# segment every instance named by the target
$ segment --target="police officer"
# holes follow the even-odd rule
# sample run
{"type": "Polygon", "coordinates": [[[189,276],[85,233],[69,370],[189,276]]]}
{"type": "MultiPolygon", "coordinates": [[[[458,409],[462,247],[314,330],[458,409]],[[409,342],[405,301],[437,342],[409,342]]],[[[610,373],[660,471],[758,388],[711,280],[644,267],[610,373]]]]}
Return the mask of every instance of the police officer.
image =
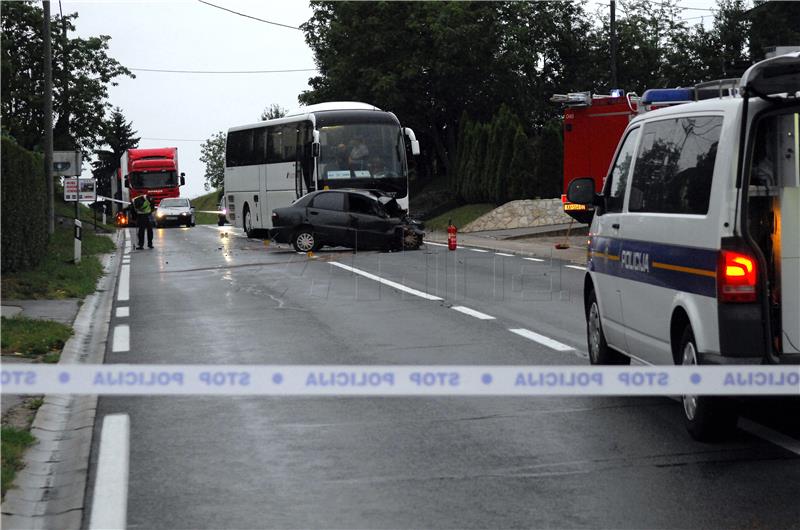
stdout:
{"type": "Polygon", "coordinates": [[[135,197],[132,202],[136,215],[138,243],[137,249],[143,249],[145,228],[147,232],[148,248],[153,248],[153,203],[151,198],[146,194],[135,197]]]}

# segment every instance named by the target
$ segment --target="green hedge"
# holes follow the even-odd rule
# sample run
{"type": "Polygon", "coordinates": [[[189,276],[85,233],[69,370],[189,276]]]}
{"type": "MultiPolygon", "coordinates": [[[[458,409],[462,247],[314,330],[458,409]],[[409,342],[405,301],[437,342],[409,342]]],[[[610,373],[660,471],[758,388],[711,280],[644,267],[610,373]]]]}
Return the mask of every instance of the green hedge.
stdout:
{"type": "Polygon", "coordinates": [[[47,195],[42,156],[24,149],[11,138],[3,136],[1,142],[2,156],[0,185],[2,210],[0,231],[2,242],[2,273],[33,268],[45,255],[48,241],[47,224],[47,195]]]}

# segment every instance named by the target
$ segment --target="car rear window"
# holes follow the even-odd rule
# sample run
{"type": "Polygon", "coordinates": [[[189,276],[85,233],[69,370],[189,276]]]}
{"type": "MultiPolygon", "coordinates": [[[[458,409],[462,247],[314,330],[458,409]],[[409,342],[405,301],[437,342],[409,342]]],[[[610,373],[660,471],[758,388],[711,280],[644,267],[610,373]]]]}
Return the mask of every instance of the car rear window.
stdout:
{"type": "Polygon", "coordinates": [[[723,119],[718,116],[702,116],[662,120],[645,124],[639,151],[635,164],[628,209],[632,212],[646,212],[696,214],[702,215],[707,213],[718,143],[723,119]]]}
{"type": "Polygon", "coordinates": [[[314,197],[312,206],[315,208],[338,211],[344,211],[344,194],[337,192],[331,192],[329,193],[320,193],[314,197]]]}

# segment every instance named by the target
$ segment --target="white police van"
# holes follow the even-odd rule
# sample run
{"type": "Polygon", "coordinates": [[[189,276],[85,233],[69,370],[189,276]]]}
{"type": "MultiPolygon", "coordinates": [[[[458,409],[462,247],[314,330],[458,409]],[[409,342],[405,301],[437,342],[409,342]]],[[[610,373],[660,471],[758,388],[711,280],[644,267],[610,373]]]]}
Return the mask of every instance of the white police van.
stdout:
{"type": "MultiPolygon", "coordinates": [[[[591,224],[584,292],[589,353],[592,364],[628,364],[632,358],[651,364],[751,364],[800,362],[800,151],[800,52],[757,62],[738,80],[720,82],[713,98],[674,105],[639,115],[631,121],[622,138],[600,194],[595,194],[592,179],[576,179],[569,185],[568,201],[594,205],[597,211],[591,224]]],[[[682,396],[687,428],[693,437],[703,440],[721,437],[736,426],[737,416],[734,403],[719,397],[682,396]]],[[[695,100],[710,87],[706,84],[694,90],[695,100]]]]}

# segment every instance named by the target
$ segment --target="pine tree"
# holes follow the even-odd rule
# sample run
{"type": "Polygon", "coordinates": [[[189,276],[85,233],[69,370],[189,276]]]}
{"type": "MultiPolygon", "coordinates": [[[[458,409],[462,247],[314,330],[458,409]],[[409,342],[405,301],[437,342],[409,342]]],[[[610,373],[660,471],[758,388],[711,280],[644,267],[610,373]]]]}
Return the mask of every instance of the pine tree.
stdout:
{"type": "Polygon", "coordinates": [[[92,163],[93,169],[93,175],[97,180],[98,195],[111,196],[111,179],[119,168],[120,160],[125,150],[138,147],[140,137],[136,137],[137,131],[133,130],[132,122],[127,122],[120,108],[116,106],[104,123],[102,130],[102,143],[110,149],[96,150],[95,154],[98,160],[92,163]]]}
{"type": "Polygon", "coordinates": [[[521,126],[514,131],[512,154],[509,164],[508,170],[509,180],[509,199],[512,200],[533,198],[535,187],[534,176],[534,166],[535,162],[532,149],[530,143],[521,126]]]}

